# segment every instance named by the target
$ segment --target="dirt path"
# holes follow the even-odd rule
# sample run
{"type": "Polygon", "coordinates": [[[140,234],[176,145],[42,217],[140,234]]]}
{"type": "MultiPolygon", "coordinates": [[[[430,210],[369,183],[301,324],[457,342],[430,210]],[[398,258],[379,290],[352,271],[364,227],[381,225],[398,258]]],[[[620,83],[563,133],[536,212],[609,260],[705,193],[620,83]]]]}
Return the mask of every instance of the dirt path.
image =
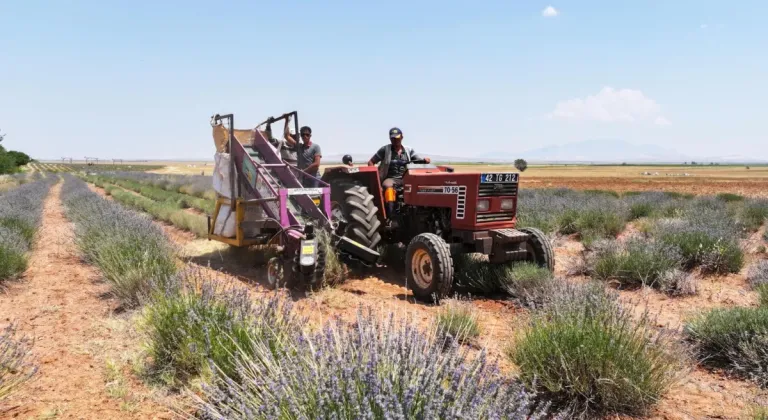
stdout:
{"type": "Polygon", "coordinates": [[[33,381],[26,384],[0,406],[0,418],[52,418],[103,419],[128,418],[170,418],[167,408],[152,399],[150,392],[128,374],[128,363],[140,347],[135,333],[130,327],[129,313],[118,317],[111,312],[118,305],[116,301],[103,297],[108,287],[100,282],[97,270],[81,261],[77,254],[73,239],[73,226],[65,217],[60,197],[61,182],[53,187],[44,203],[42,225],[23,280],[15,284],[4,294],[0,296],[0,313],[4,320],[18,320],[23,332],[36,338],[33,353],[39,365],[39,370],[33,381]]]}

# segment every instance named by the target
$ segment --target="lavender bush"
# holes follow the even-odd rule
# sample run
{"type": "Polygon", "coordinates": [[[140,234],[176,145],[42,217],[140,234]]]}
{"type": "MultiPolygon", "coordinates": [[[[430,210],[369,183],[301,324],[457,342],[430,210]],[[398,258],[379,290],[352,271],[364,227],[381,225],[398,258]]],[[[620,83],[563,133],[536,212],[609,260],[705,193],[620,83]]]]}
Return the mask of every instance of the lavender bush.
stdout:
{"type": "Polygon", "coordinates": [[[27,253],[32,244],[36,232],[40,224],[42,213],[42,204],[54,180],[50,179],[24,184],[4,194],[0,203],[0,282],[21,273],[26,267],[27,259],[27,253]]]}
{"type": "Polygon", "coordinates": [[[693,342],[700,358],[706,365],[725,368],[740,376],[753,380],[762,387],[768,386],[768,307],[762,306],[758,308],[747,308],[743,307],[714,309],[695,318],[686,325],[685,332],[688,339],[693,342]]]}
{"type": "Polygon", "coordinates": [[[751,267],[750,268],[747,275],[747,279],[755,290],[760,294],[760,305],[768,307],[768,260],[760,260],[751,267]]]}
{"type": "Polygon", "coordinates": [[[197,397],[200,419],[306,419],[327,418],[350,419],[434,419],[485,418],[520,419],[563,418],[547,413],[548,405],[536,406],[533,394],[499,372],[494,363],[489,362],[484,352],[473,357],[470,350],[452,343],[448,345],[439,339],[435,330],[425,334],[412,320],[396,320],[392,314],[385,318],[371,311],[360,310],[352,327],[339,320],[328,324],[321,332],[301,334],[285,351],[275,353],[257,337],[251,345],[252,352],[241,352],[236,365],[240,382],[222,374],[202,390],[202,395],[197,397]]]}
{"type": "Polygon", "coordinates": [[[30,344],[29,340],[18,335],[16,325],[12,323],[0,330],[0,402],[14,391],[19,386],[28,380],[37,372],[37,368],[31,361],[29,356],[30,344]]]}
{"type": "Polygon", "coordinates": [[[195,376],[209,374],[209,363],[215,364],[220,371],[232,378],[237,378],[234,359],[238,351],[251,353],[254,340],[263,343],[273,352],[282,347],[284,342],[292,337],[302,323],[292,314],[290,302],[274,297],[257,301],[244,288],[224,287],[224,282],[210,277],[200,270],[189,268],[156,287],[149,298],[144,314],[143,324],[153,362],[152,373],[163,379],[170,385],[180,384],[195,376]]]}
{"type": "Polygon", "coordinates": [[[659,400],[677,379],[682,365],[681,355],[672,338],[665,334],[654,331],[652,320],[644,316],[637,321],[630,311],[621,306],[614,294],[607,294],[601,284],[578,285],[560,284],[546,301],[543,310],[535,313],[530,325],[508,353],[511,360],[518,365],[524,382],[542,392],[544,396],[561,406],[568,407],[577,417],[589,417],[596,414],[644,414],[659,400]]]}
{"type": "Polygon", "coordinates": [[[449,299],[441,303],[440,309],[436,317],[436,322],[439,335],[446,336],[461,342],[473,340],[479,336],[481,332],[477,312],[470,302],[465,302],[458,299],[449,299]]]}
{"type": "Polygon", "coordinates": [[[682,254],[685,268],[700,267],[703,272],[721,274],[739,271],[743,264],[743,252],[737,240],[744,235],[744,229],[729,211],[727,202],[713,198],[696,198],[684,211],[680,218],[659,220],[651,229],[651,235],[661,241],[678,248],[682,254]]]}
{"type": "Polygon", "coordinates": [[[594,278],[602,280],[617,280],[623,285],[637,286],[644,285],[661,288],[661,281],[667,273],[681,267],[682,263],[682,257],[676,247],[660,242],[636,238],[632,238],[624,242],[609,241],[604,245],[599,247],[589,261],[588,271],[594,278]]]}
{"type": "Polygon", "coordinates": [[[478,254],[463,254],[454,257],[454,285],[456,290],[462,293],[492,295],[496,294],[509,296],[521,305],[532,307],[537,306],[548,292],[555,280],[549,270],[528,262],[518,262],[507,264],[490,264],[486,256],[478,254]]]}
{"type": "Polygon", "coordinates": [[[587,242],[600,238],[615,236],[622,230],[626,221],[629,217],[628,207],[623,201],[611,195],[590,193],[564,189],[534,189],[520,191],[518,218],[520,226],[531,227],[536,227],[546,232],[557,232],[563,234],[577,233],[587,242]]]}
{"type": "Polygon", "coordinates": [[[151,280],[165,279],[176,272],[175,250],[160,228],[154,225],[150,219],[125,209],[118,204],[104,199],[90,190],[84,182],[70,175],[65,175],[65,182],[61,193],[67,216],[75,225],[75,242],[85,258],[98,267],[111,287],[111,292],[127,306],[136,306],[139,302],[139,297],[146,292],[151,280]]]}

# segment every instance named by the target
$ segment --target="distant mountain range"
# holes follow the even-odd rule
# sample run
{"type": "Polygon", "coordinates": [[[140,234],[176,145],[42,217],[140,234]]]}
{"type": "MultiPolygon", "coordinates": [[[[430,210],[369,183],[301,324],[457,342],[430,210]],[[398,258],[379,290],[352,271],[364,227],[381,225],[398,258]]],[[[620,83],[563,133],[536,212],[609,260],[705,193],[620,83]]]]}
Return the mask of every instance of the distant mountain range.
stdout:
{"type": "MultiPolygon", "coordinates": [[[[589,140],[559,145],[554,145],[523,151],[497,151],[485,153],[472,157],[460,157],[423,153],[434,161],[462,163],[480,162],[497,163],[511,162],[519,158],[525,159],[530,163],[678,163],[695,161],[700,162],[737,163],[768,163],[768,161],[739,155],[732,155],[712,157],[699,157],[682,154],[674,150],[650,144],[638,145],[624,141],[607,139],[608,140],[589,140]]],[[[353,160],[356,164],[364,164],[371,156],[367,154],[352,154],[353,160]]],[[[343,154],[324,156],[323,162],[341,162],[343,154]]]]}

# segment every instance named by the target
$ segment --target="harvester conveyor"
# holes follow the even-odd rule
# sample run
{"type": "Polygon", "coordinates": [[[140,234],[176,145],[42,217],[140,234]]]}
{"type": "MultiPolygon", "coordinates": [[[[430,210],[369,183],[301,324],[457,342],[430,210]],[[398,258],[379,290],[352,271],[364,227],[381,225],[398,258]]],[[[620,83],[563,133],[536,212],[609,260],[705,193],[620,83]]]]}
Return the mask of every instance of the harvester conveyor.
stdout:
{"type": "MultiPolygon", "coordinates": [[[[295,279],[297,272],[312,283],[324,268],[325,250],[318,243],[317,228],[326,232],[332,246],[343,254],[368,264],[375,262],[379,256],[378,252],[347,238],[335,235],[331,214],[330,184],[318,179],[314,182],[318,187],[304,188],[301,181],[313,176],[282,160],[278,151],[259,129],[253,129],[250,141],[242,143],[234,135],[234,115],[217,115],[212,118],[212,124],[222,124],[225,120],[229,135],[227,147],[230,158],[230,197],[218,197],[212,219],[216,220],[223,205],[228,205],[235,213],[235,238],[229,238],[216,234],[209,217],[208,238],[239,247],[261,244],[277,244],[280,255],[279,260],[270,260],[270,283],[276,285],[282,280],[287,284],[295,279]],[[245,218],[250,206],[257,206],[256,220],[245,218]],[[259,235],[247,236],[254,226],[259,235]]],[[[266,120],[270,124],[292,116],[298,133],[298,119],[296,111],[266,120]]]]}

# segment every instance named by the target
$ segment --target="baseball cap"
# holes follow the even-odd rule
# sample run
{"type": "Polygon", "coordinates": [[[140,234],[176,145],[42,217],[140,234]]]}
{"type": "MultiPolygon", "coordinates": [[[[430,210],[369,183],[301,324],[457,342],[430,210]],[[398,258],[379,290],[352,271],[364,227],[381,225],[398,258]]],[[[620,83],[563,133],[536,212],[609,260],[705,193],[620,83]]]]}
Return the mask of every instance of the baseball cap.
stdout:
{"type": "Polygon", "coordinates": [[[402,138],[402,131],[398,128],[391,128],[389,132],[389,137],[391,138],[395,138],[399,139],[402,138]]]}

